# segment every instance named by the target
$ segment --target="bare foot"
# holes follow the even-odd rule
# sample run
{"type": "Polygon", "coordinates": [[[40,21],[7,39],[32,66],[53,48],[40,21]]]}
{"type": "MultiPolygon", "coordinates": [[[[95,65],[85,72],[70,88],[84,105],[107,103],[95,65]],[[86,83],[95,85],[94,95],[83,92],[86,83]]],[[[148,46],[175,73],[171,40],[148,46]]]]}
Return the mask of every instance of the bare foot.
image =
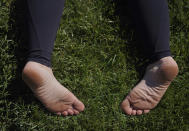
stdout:
{"type": "Polygon", "coordinates": [[[36,62],[29,61],[25,66],[22,73],[22,77],[25,82],[31,89],[34,93],[36,97],[40,100],[47,109],[59,115],[61,115],[61,114],[65,116],[70,115],[76,115],[80,112],[84,110],[84,104],[79,100],[67,89],[60,84],[56,79],[53,74],[52,69],[48,67],[43,65],[36,62]]]}
{"type": "Polygon", "coordinates": [[[146,70],[145,74],[143,78],[130,92],[123,102],[122,101],[121,107],[124,112],[129,115],[140,115],[144,113],[147,113],[157,105],[166,91],[168,87],[171,83],[178,73],[178,67],[176,63],[172,57],[165,57],[154,63],[149,65],[146,70]]]}

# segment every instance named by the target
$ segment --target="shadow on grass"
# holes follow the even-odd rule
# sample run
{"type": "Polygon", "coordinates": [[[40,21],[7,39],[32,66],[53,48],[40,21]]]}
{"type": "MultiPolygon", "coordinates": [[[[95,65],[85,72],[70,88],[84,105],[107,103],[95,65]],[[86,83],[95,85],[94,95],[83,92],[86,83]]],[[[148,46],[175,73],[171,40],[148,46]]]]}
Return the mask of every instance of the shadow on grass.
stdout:
{"type": "Polygon", "coordinates": [[[18,103],[30,104],[37,99],[34,97],[32,92],[22,80],[21,73],[22,75],[22,70],[24,66],[26,61],[27,51],[28,36],[27,35],[27,28],[26,15],[27,11],[26,0],[14,0],[11,4],[10,8],[11,8],[10,12],[9,21],[9,25],[10,29],[8,33],[9,40],[10,39],[14,41],[14,44],[12,48],[11,47],[11,52],[13,49],[14,54],[14,58],[16,61],[16,69],[14,70],[14,74],[15,76],[13,80],[10,83],[7,89],[9,95],[8,99],[14,103],[18,103]]]}
{"type": "Polygon", "coordinates": [[[128,2],[128,0],[114,0],[113,3],[115,6],[115,10],[114,15],[118,16],[119,20],[120,23],[118,24],[120,25],[119,32],[119,36],[126,41],[126,47],[124,51],[123,49],[123,53],[127,55],[125,56],[129,56],[126,59],[127,64],[128,64],[133,67],[135,67],[136,71],[138,72],[140,80],[142,78],[145,72],[146,67],[149,63],[149,62],[146,55],[145,57],[144,50],[143,50],[144,48],[142,44],[141,44],[137,37],[137,35],[135,31],[135,23],[134,23],[132,14],[133,14],[132,10],[128,2]]]}

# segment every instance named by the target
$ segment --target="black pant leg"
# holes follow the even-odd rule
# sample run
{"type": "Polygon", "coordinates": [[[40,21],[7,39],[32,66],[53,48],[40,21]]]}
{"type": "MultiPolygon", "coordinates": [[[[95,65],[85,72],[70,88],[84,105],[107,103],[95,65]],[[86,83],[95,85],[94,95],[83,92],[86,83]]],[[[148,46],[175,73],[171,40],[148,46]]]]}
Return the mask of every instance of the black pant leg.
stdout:
{"type": "Polygon", "coordinates": [[[60,21],[64,5],[64,0],[27,0],[27,6],[28,10],[27,14],[28,30],[29,34],[28,52],[27,61],[34,61],[40,63],[49,67],[51,67],[51,57],[54,45],[54,41],[56,37],[56,33],[59,26],[60,21]]]}
{"type": "Polygon", "coordinates": [[[145,54],[150,60],[152,62],[154,62],[162,58],[167,56],[171,56],[171,54],[169,44],[170,31],[169,30],[169,20],[168,5],[166,0],[128,0],[128,4],[131,11],[136,28],[137,33],[140,44],[143,44],[143,50],[145,54]]]}

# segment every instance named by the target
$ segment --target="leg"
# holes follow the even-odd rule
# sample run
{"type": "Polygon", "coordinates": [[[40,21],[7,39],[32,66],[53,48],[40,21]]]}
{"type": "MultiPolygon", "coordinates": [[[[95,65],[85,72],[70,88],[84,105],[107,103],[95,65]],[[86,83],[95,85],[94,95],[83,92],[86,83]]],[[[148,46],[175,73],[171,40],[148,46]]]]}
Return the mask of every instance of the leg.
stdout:
{"type": "Polygon", "coordinates": [[[77,99],[71,92],[60,84],[56,79],[53,74],[51,67],[51,55],[53,50],[56,34],[64,5],[64,0],[54,0],[56,1],[48,0],[27,0],[27,5],[28,9],[27,16],[29,36],[28,55],[27,62],[23,70],[22,75],[24,82],[29,86],[36,96],[44,105],[47,109],[57,114],[69,115],[78,114],[79,112],[84,110],[84,106],[82,102],[77,99]]]}
{"type": "Polygon", "coordinates": [[[64,0],[58,0],[54,1],[48,0],[39,0],[41,1],[33,0],[27,0],[27,4],[28,10],[27,14],[28,26],[29,37],[28,52],[28,57],[27,61],[34,61],[40,63],[49,67],[51,67],[51,55],[53,50],[55,37],[56,37],[56,33],[59,26],[60,19],[62,14],[62,12],[64,5],[64,0]]]}
{"type": "Polygon", "coordinates": [[[131,9],[136,27],[137,34],[144,47],[144,51],[150,60],[150,64],[147,68],[145,74],[143,78],[130,92],[123,102],[122,101],[121,107],[126,114],[132,115],[136,115],[136,114],[140,115],[143,113],[147,113],[158,104],[168,87],[176,76],[178,72],[178,67],[176,63],[171,56],[169,45],[169,23],[168,6],[165,0],[144,0],[146,1],[140,0],[129,0],[129,5],[131,9]]]}

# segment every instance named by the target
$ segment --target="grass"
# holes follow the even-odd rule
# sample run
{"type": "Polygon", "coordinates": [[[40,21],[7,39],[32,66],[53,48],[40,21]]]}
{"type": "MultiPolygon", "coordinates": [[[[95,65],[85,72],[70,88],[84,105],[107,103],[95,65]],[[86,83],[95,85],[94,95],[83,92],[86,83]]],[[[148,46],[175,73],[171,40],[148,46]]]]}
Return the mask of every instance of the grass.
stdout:
{"type": "Polygon", "coordinates": [[[156,131],[162,130],[169,131],[189,131],[189,125],[189,59],[189,2],[185,0],[180,1],[176,0],[169,0],[169,4],[171,24],[171,40],[170,44],[172,53],[179,66],[180,70],[178,77],[173,82],[158,106],[147,115],[137,116],[127,116],[122,113],[119,107],[120,103],[126,95],[136,84],[140,80],[145,68],[145,60],[137,47],[136,39],[134,36],[134,31],[129,21],[123,21],[122,18],[129,18],[128,14],[123,11],[122,5],[124,4],[123,0],[112,1],[104,0],[93,1],[91,0],[72,0],[66,1],[65,9],[62,18],[60,27],[57,34],[52,60],[54,73],[57,79],[83,101],[86,106],[86,110],[78,116],[68,117],[62,117],[54,115],[46,110],[22,81],[20,73],[23,66],[24,54],[24,44],[26,40],[23,32],[25,24],[23,14],[25,9],[23,0],[12,1],[14,0],[5,1],[4,0],[0,2],[0,96],[0,129],[3,131],[8,130],[12,131],[14,130],[18,131],[22,130],[33,131],[38,130],[42,131],[73,130],[94,130],[98,131],[105,130],[121,131],[119,130],[136,131],[141,131],[145,130],[156,131]]]}

